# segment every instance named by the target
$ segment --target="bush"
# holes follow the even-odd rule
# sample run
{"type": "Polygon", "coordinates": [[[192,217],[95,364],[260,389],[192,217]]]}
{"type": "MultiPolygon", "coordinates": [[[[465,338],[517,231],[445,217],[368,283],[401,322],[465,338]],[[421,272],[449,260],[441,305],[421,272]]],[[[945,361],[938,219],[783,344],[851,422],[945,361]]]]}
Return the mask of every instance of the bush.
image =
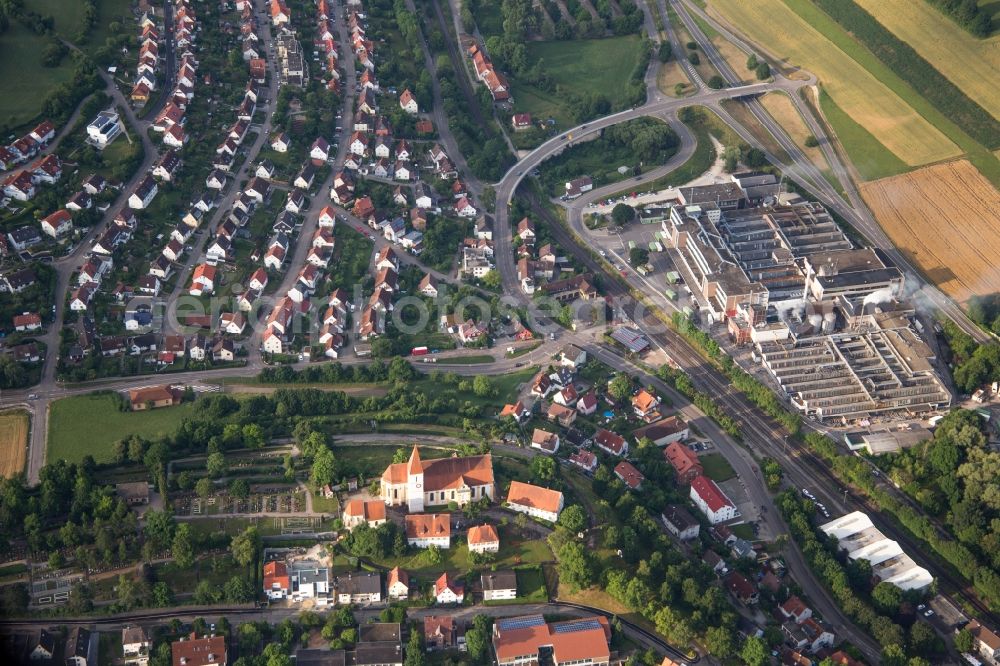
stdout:
{"type": "Polygon", "coordinates": [[[665,41],[659,45],[658,54],[658,58],[661,63],[665,63],[669,61],[671,57],[672,53],[672,45],[669,41],[665,41]]]}
{"type": "Polygon", "coordinates": [[[811,134],[806,137],[805,142],[805,146],[809,148],[814,148],[819,146],[819,142],[814,135],[811,134]]]}
{"type": "Polygon", "coordinates": [[[690,41],[686,43],[686,48],[690,50],[696,50],[699,48],[698,47],[697,43],[693,41],[690,41]]]}
{"type": "Polygon", "coordinates": [[[721,89],[725,87],[725,82],[723,78],[719,75],[714,75],[708,80],[707,84],[709,88],[714,89],[721,89]]]}
{"type": "Polygon", "coordinates": [[[757,65],[756,71],[756,75],[759,80],[767,80],[770,76],[770,68],[768,62],[762,62],[757,65]]]}
{"type": "Polygon", "coordinates": [[[700,59],[698,54],[694,52],[688,54],[688,59],[689,63],[697,67],[700,63],[700,59]]]}

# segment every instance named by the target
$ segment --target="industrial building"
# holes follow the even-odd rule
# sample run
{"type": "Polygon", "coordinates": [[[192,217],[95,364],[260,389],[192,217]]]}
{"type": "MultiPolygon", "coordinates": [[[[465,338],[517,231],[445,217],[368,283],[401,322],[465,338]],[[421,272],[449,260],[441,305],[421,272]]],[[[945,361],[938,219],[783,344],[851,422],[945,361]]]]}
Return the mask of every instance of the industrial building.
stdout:
{"type": "Polygon", "coordinates": [[[915,312],[904,303],[904,275],[881,250],[854,247],[825,208],[818,203],[794,202],[784,195],[764,198],[765,206],[738,207],[731,198],[736,194],[718,192],[718,186],[710,192],[685,191],[682,204],[673,207],[661,227],[691,290],[710,323],[725,322],[729,338],[737,345],[753,345],[753,358],[762,364],[793,406],[806,415],[822,421],[835,420],[843,424],[866,421],[875,416],[920,415],[949,407],[952,397],[934,368],[935,354],[912,327],[915,312]]]}

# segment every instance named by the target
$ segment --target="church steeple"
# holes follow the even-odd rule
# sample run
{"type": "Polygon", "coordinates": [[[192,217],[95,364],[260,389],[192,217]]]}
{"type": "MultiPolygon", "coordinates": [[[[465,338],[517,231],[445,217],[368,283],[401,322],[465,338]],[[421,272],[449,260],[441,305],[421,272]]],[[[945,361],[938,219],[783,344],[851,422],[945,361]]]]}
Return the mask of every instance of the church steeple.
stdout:
{"type": "Polygon", "coordinates": [[[407,475],[421,474],[423,472],[422,465],[417,445],[414,445],[412,452],[407,465],[407,475]]]}

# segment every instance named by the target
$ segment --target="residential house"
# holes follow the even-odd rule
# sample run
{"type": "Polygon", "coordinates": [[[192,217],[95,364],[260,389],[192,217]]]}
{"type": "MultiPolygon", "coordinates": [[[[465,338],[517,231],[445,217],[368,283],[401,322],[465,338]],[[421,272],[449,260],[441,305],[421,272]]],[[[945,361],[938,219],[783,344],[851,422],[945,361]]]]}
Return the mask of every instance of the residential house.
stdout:
{"type": "Polygon", "coordinates": [[[687,423],[677,415],[672,415],[637,429],[632,434],[637,443],[646,437],[658,446],[664,446],[674,443],[681,442],[689,438],[690,430],[687,423]]]}
{"type": "Polygon", "coordinates": [[[670,504],[664,509],[661,515],[661,519],[667,531],[679,539],[683,541],[694,539],[698,537],[700,530],[700,524],[687,510],[680,506],[675,504],[670,504]]]}
{"type": "Polygon", "coordinates": [[[753,583],[742,574],[736,571],[732,571],[724,576],[722,581],[724,588],[730,592],[735,598],[745,605],[749,606],[758,603],[759,599],[759,595],[757,590],[753,583]]]}
{"type": "Polygon", "coordinates": [[[637,490],[641,489],[642,484],[645,479],[644,475],[628,461],[621,461],[614,467],[614,473],[626,486],[632,490],[637,490]]]}
{"type": "Polygon", "coordinates": [[[622,437],[616,433],[601,428],[596,431],[594,438],[594,442],[599,448],[612,455],[619,456],[627,456],[629,449],[627,441],[622,437]]]}
{"type": "Polygon", "coordinates": [[[491,572],[484,572],[481,576],[481,581],[484,597],[484,601],[505,600],[514,600],[517,596],[517,583],[516,572],[510,569],[491,572]]]}
{"type": "Polygon", "coordinates": [[[42,219],[41,224],[41,228],[42,232],[51,237],[57,239],[69,233],[73,230],[73,222],[70,213],[64,209],[60,209],[42,219]]]}
{"type": "Polygon", "coordinates": [[[286,563],[281,561],[273,560],[265,563],[263,570],[263,584],[264,592],[267,596],[269,600],[281,600],[288,597],[291,587],[290,578],[286,563]]]}
{"type": "Polygon", "coordinates": [[[397,600],[405,600],[408,598],[409,586],[409,576],[407,572],[398,567],[395,567],[387,573],[386,586],[387,595],[390,599],[397,600]]]}
{"type": "Polygon", "coordinates": [[[532,517],[555,523],[563,507],[564,498],[561,492],[514,480],[511,484],[507,499],[507,507],[515,512],[524,513],[532,517]]]}
{"type": "Polygon", "coordinates": [[[337,603],[344,605],[378,603],[382,601],[382,587],[381,574],[376,572],[353,572],[346,575],[338,576],[334,581],[337,603]]]}
{"type": "Polygon", "coordinates": [[[129,207],[133,209],[143,209],[149,206],[158,191],[156,182],[148,173],[137,185],[129,197],[128,202],[129,207]]]}
{"type": "Polygon", "coordinates": [[[558,451],[560,441],[558,434],[536,428],[533,432],[532,437],[531,448],[540,449],[543,453],[554,454],[558,451]]]}
{"type": "Polygon", "coordinates": [[[660,398],[646,389],[643,389],[631,399],[633,410],[636,416],[648,422],[659,418],[659,410],[660,398]]]}
{"type": "Polygon", "coordinates": [[[451,513],[428,514],[419,513],[405,515],[405,528],[408,545],[420,548],[427,548],[433,546],[446,549],[450,548],[451,530],[451,513]]]}
{"type": "Polygon", "coordinates": [[[464,585],[456,580],[450,572],[445,572],[435,581],[434,592],[436,603],[441,604],[462,604],[465,595],[464,585]]]}
{"type": "Polygon", "coordinates": [[[138,626],[131,626],[122,628],[122,645],[124,664],[127,666],[147,666],[149,659],[149,654],[152,643],[145,629],[138,626]]]}
{"type": "Polygon", "coordinates": [[[488,524],[473,526],[468,529],[467,538],[468,547],[470,552],[484,553],[485,552],[498,552],[500,546],[498,533],[492,525],[488,524]]]}
{"type": "Polygon", "coordinates": [[[226,638],[222,634],[206,636],[198,639],[196,634],[192,632],[191,636],[171,643],[172,666],[227,666],[227,659],[226,638]]]}
{"type": "Polygon", "coordinates": [[[696,478],[703,475],[703,468],[697,455],[687,446],[678,442],[671,442],[664,450],[664,456],[674,469],[678,480],[682,483],[690,483],[696,478]]]}
{"type": "Polygon", "coordinates": [[[361,524],[366,524],[370,527],[374,528],[386,523],[386,504],[380,500],[371,500],[353,499],[346,504],[342,515],[342,521],[345,529],[351,530],[361,524]]]}
{"type": "Polygon", "coordinates": [[[409,114],[415,114],[419,113],[419,108],[416,99],[407,87],[401,94],[399,100],[399,104],[401,109],[409,114]]]}
{"type": "Polygon", "coordinates": [[[704,476],[698,476],[691,481],[690,498],[709,521],[713,525],[734,519],[738,513],[734,504],[712,480],[704,476]]]}
{"type": "Polygon", "coordinates": [[[596,469],[598,462],[596,455],[590,451],[578,450],[570,456],[569,461],[587,472],[591,473],[596,469]]]}
{"type": "Polygon", "coordinates": [[[426,650],[449,649],[457,646],[457,632],[455,618],[451,616],[428,616],[423,619],[424,635],[424,645],[426,650]]]}

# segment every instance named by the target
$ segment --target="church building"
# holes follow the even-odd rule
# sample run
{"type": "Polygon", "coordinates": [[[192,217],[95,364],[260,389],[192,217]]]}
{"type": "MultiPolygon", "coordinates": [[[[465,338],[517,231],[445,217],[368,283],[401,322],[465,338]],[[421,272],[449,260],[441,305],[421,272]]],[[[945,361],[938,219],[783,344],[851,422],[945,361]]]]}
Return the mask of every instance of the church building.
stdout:
{"type": "Polygon", "coordinates": [[[417,446],[414,447],[408,462],[390,464],[381,476],[380,495],[384,502],[392,506],[405,504],[410,512],[422,512],[427,507],[447,505],[454,501],[459,507],[487,496],[492,500],[495,496],[492,460],[489,454],[479,456],[432,459],[425,462],[421,460],[417,446]]]}

